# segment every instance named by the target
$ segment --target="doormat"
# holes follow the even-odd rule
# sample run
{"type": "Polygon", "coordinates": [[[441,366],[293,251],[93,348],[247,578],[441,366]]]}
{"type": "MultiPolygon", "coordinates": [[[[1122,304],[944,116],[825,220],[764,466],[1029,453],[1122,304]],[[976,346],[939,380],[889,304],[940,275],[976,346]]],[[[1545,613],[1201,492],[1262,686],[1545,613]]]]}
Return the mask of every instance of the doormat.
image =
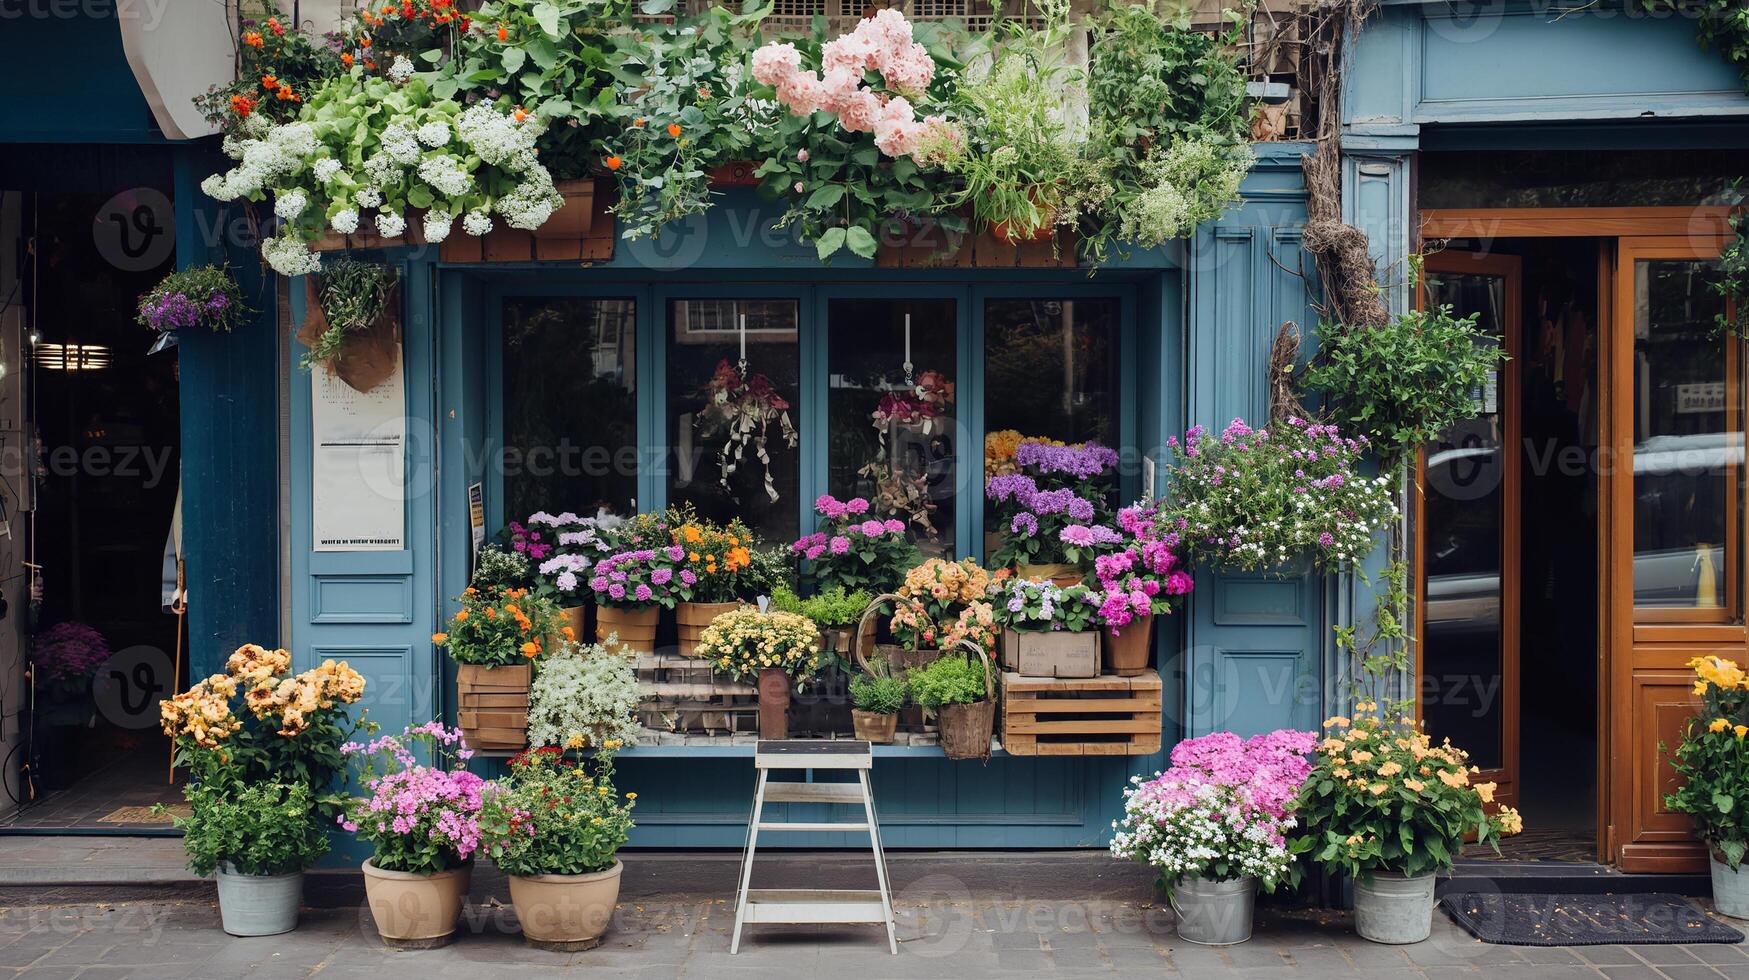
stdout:
{"type": "Polygon", "coordinates": [[[162,814],[154,813],[154,808],[150,806],[133,806],[121,807],[98,819],[98,823],[121,824],[136,824],[171,825],[175,818],[188,818],[191,814],[191,806],[186,803],[170,804],[162,814]]]}
{"type": "Polygon", "coordinates": [[[1663,893],[1598,895],[1543,894],[1458,893],[1445,896],[1440,904],[1456,923],[1485,943],[1530,946],[1743,943],[1744,933],[1716,920],[1679,895],[1663,893]]]}

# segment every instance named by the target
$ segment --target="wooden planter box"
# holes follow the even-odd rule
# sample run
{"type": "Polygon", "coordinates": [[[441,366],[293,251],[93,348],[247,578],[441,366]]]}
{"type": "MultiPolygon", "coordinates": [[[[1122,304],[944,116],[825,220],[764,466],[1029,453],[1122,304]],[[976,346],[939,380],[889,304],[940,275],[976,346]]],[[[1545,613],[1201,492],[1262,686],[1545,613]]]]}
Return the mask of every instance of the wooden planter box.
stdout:
{"type": "Polygon", "coordinates": [[[733,682],[717,676],[710,660],[663,653],[639,653],[636,666],[640,695],[639,721],[647,728],[667,732],[758,733],[758,693],[754,684],[733,682]]]}
{"type": "Polygon", "coordinates": [[[1020,631],[1005,629],[1002,636],[1000,662],[1002,667],[1026,677],[1065,678],[1093,678],[1099,676],[1101,659],[1101,635],[1096,631],[1077,632],[1059,631],[1020,631]]]}
{"type": "Polygon", "coordinates": [[[527,716],[529,705],[529,690],[532,680],[532,666],[524,664],[499,667],[485,667],[474,665],[459,665],[457,676],[457,721],[468,747],[479,750],[519,750],[527,746],[527,716]]]}
{"type": "Polygon", "coordinates": [[[1160,751],[1162,743],[1163,683],[1158,674],[1133,677],[1104,676],[1084,679],[1050,679],[1025,677],[1012,671],[1003,673],[1000,741],[1010,756],[1040,756],[1146,755],[1160,751]]]}
{"type": "Polygon", "coordinates": [[[580,181],[563,181],[557,185],[567,199],[566,206],[535,233],[508,227],[495,215],[495,228],[485,236],[470,236],[457,227],[441,246],[440,259],[446,263],[567,262],[583,264],[612,260],[617,226],[608,210],[613,198],[611,190],[591,178],[580,181]]]}

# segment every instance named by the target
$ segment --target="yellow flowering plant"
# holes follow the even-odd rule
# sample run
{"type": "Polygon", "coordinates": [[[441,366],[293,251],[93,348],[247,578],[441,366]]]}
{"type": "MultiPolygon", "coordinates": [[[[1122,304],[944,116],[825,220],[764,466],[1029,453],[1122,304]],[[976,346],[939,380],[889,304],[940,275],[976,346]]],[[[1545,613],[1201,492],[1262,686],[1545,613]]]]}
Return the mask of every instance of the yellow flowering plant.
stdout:
{"type": "Polygon", "coordinates": [[[446,630],[432,634],[433,644],[446,648],[456,663],[492,667],[532,662],[551,652],[562,642],[575,640],[574,629],[562,623],[561,612],[552,601],[520,588],[492,591],[468,587],[459,598],[462,607],[451,617],[446,630]]]}
{"type": "Polygon", "coordinates": [[[1681,783],[1677,789],[1665,797],[1665,806],[1672,811],[1688,814],[1695,824],[1697,834],[1717,858],[1733,869],[1740,867],[1749,848],[1749,733],[1749,676],[1736,662],[1712,656],[1694,658],[1689,665],[1695,672],[1694,693],[1703,700],[1701,713],[1689,722],[1670,762],[1681,783]]]}
{"type": "Polygon", "coordinates": [[[818,626],[811,620],[797,614],[781,612],[763,612],[751,607],[744,607],[716,617],[702,633],[697,650],[698,656],[709,659],[715,671],[738,680],[751,680],[764,668],[779,668],[794,678],[803,679],[816,673],[820,667],[818,626]]]}
{"type": "Polygon", "coordinates": [[[891,624],[894,637],[908,649],[947,649],[963,639],[987,650],[995,649],[998,628],[988,596],[994,576],[970,559],[952,562],[941,559],[931,559],[909,571],[896,594],[901,600],[895,604],[891,624]]]}
{"type": "Polygon", "coordinates": [[[1302,787],[1298,811],[1304,832],[1291,843],[1290,850],[1329,871],[1367,882],[1385,871],[1410,877],[1449,870],[1469,835],[1498,849],[1498,838],[1522,831],[1522,819],[1514,809],[1502,805],[1490,814],[1496,785],[1471,781],[1478,768],[1469,764],[1467,754],[1446,741],[1436,746],[1408,715],[1381,716],[1375,701],[1358,702],[1354,719],[1339,715],[1326,720],[1313,771],[1302,787]]]}
{"type": "MultiPolygon", "coordinates": [[[[303,673],[292,674],[290,652],[248,644],[238,648],[227,660],[223,671],[160,703],[162,730],[173,740],[175,765],[188,769],[199,784],[241,787],[270,781],[305,785],[313,795],[327,791],[346,766],[340,747],[360,731],[372,728],[361,711],[355,718],[351,709],[363,696],[366,681],[345,662],[329,660],[303,673]]],[[[325,817],[335,801],[321,798],[325,817]]]]}

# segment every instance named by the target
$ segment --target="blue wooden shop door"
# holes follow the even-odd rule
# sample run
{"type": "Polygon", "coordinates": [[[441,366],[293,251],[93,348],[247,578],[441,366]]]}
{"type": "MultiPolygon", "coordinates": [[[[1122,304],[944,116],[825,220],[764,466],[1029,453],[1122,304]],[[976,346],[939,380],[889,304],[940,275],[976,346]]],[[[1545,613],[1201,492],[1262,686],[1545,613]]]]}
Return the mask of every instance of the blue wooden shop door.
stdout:
{"type": "MultiPolygon", "coordinates": [[[[435,605],[429,593],[434,583],[435,474],[431,310],[431,266],[402,261],[403,369],[405,380],[405,426],[404,547],[388,551],[315,550],[313,510],[312,374],[295,366],[304,349],[293,340],[290,362],[291,644],[296,669],[306,669],[330,658],[349,662],[365,678],[367,715],[387,733],[435,717],[436,652],[430,642],[435,605]]],[[[294,279],[291,288],[293,323],[301,323],[304,312],[304,284],[294,279]]]]}

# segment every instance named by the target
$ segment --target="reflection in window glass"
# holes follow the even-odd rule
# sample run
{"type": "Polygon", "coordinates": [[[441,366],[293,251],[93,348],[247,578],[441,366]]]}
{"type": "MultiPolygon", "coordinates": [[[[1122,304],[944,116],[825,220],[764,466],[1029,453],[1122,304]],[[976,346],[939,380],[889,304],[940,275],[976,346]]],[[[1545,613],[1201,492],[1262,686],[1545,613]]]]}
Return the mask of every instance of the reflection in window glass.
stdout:
{"type": "MultiPolygon", "coordinates": [[[[1120,304],[1114,297],[1068,300],[999,299],[987,301],[984,308],[984,352],[985,476],[995,475],[1010,467],[1018,439],[1043,439],[1069,443],[1093,441],[1119,449],[1119,350],[1120,304]]],[[[986,509],[986,555],[996,546],[993,511],[986,509]]]]}
{"type": "MultiPolygon", "coordinates": [[[[1470,751],[1476,764],[1488,769],[1502,766],[1504,739],[1501,699],[1495,696],[1504,666],[1502,639],[1503,417],[1497,393],[1481,391],[1478,417],[1455,424],[1427,447],[1424,482],[1425,560],[1426,587],[1423,676],[1438,695],[1422,702],[1428,730],[1437,739],[1448,738],[1470,751]]],[[[1427,285],[1430,306],[1451,306],[1458,316],[1476,315],[1481,332],[1497,337],[1505,334],[1506,281],[1497,275],[1430,273],[1427,285]]]]}
{"type": "Polygon", "coordinates": [[[878,517],[905,520],[925,553],[942,555],[952,550],[956,491],[956,351],[955,306],[952,300],[885,301],[834,300],[829,304],[828,491],[841,499],[860,497],[870,500],[878,517]],[[908,352],[912,368],[909,385],[905,370],[908,352]]]}
{"type": "Polygon", "coordinates": [[[503,305],[504,490],[506,520],[519,520],[536,511],[627,514],[635,511],[638,439],[635,382],[635,302],[629,299],[548,298],[512,298],[503,305]]]}
{"type": "Polygon", "coordinates": [[[692,504],[704,518],[726,523],[737,516],[768,542],[788,542],[798,536],[799,462],[796,427],[799,423],[799,303],[794,300],[674,300],[668,305],[666,438],[669,446],[668,497],[670,504],[692,504]],[[737,370],[744,338],[747,374],[737,370]]]}
{"type": "Polygon", "coordinates": [[[1744,449],[1731,404],[1737,386],[1728,380],[1725,341],[1715,328],[1724,301],[1717,287],[1721,274],[1716,263],[1673,259],[1635,262],[1635,328],[1634,585],[1636,606],[1714,608],[1726,605],[1725,579],[1731,510],[1737,506],[1732,491],[1744,449]]]}

